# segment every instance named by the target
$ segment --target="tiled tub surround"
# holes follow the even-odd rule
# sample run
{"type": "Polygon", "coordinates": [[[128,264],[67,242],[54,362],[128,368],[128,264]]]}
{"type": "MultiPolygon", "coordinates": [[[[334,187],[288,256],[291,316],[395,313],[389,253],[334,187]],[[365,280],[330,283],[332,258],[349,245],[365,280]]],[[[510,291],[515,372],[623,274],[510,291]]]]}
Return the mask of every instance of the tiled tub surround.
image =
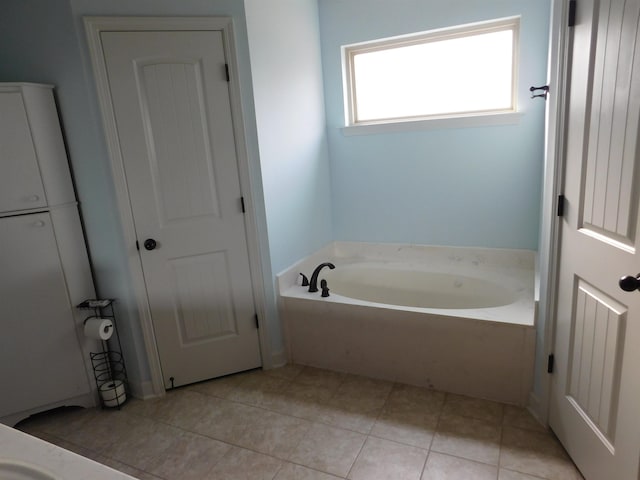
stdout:
{"type": "Polygon", "coordinates": [[[345,478],[356,480],[577,480],[581,477],[555,438],[519,407],[380,380],[295,365],[274,370],[247,372],[171,391],[162,399],[144,401],[130,400],[120,411],[92,409],[48,414],[22,422],[18,428],[143,480],[334,480],[345,478]]]}
{"type": "Polygon", "coordinates": [[[433,388],[444,391],[521,405],[526,405],[532,382],[535,338],[534,252],[517,250],[372,244],[336,242],[311,256],[279,275],[279,305],[284,325],[289,361],[296,363],[433,388]],[[375,265],[378,270],[424,271],[442,274],[483,279],[509,291],[514,300],[510,304],[489,308],[455,308],[443,309],[408,307],[359,300],[342,296],[332,291],[327,299],[298,285],[300,272],[310,275],[316,265],[325,261],[333,261],[337,270],[321,272],[320,278],[328,278],[340,268],[360,264],[367,267],[375,265]]]}

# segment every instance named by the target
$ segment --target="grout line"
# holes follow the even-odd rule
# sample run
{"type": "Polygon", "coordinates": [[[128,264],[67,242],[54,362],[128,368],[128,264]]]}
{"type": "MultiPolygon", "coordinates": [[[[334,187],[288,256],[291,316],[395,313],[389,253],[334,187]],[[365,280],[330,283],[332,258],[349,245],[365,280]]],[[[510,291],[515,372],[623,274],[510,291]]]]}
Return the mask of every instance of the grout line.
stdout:
{"type": "Polygon", "coordinates": [[[285,462],[296,466],[302,467],[309,470],[327,475],[328,475],[341,479],[347,479],[347,477],[338,475],[339,474],[332,473],[325,470],[322,470],[317,467],[314,467],[290,460],[285,460],[285,462]]]}
{"type": "Polygon", "coordinates": [[[504,468],[503,466],[503,470],[528,476],[534,479],[535,480],[549,480],[539,476],[538,475],[525,472],[520,472],[520,471],[509,468],[504,468]]]}
{"type": "Polygon", "coordinates": [[[285,460],[285,462],[291,464],[302,467],[306,469],[311,470],[315,472],[321,473],[335,477],[341,479],[347,479],[347,477],[341,476],[337,474],[329,472],[325,470],[322,470],[317,467],[314,467],[290,460],[285,460]]]}
{"type": "Polygon", "coordinates": [[[360,448],[358,453],[355,457],[344,479],[348,479],[363,450],[365,445],[368,441],[369,435],[367,435],[364,440],[360,448]]]}
{"type": "Polygon", "coordinates": [[[425,473],[426,468],[430,455],[431,457],[432,452],[429,450],[428,449],[422,468],[420,472],[420,477],[418,478],[422,479],[425,473]]]}
{"type": "MultiPolygon", "coordinates": [[[[298,444],[308,438],[314,425],[322,425],[340,430],[356,433],[364,437],[362,444],[347,473],[346,478],[352,473],[357,462],[361,457],[367,442],[372,438],[379,439],[405,446],[419,449],[426,452],[426,456],[422,466],[421,475],[423,475],[430,456],[436,451],[432,450],[435,438],[442,425],[443,417],[447,400],[451,397],[450,393],[434,391],[443,394],[438,411],[433,414],[438,416],[427,448],[388,438],[372,433],[373,428],[390,406],[390,400],[393,393],[405,383],[391,382],[391,386],[386,393],[382,406],[371,411],[370,418],[374,419],[368,433],[332,424],[315,418],[293,415],[258,404],[241,401],[228,398],[229,395],[238,390],[246,383],[246,378],[242,381],[232,387],[227,393],[227,398],[192,389],[183,390],[196,395],[192,398],[214,399],[226,402],[230,404],[240,405],[266,412],[274,413],[283,417],[304,421],[308,425],[298,444]]],[[[212,436],[192,429],[188,429],[166,420],[154,416],[155,408],[147,409],[135,409],[130,413],[125,405],[121,411],[121,419],[126,422],[126,419],[138,418],[146,420],[155,425],[165,425],[180,431],[229,446],[229,450],[211,465],[211,470],[235,448],[244,450],[269,457],[282,463],[272,478],[272,480],[278,476],[287,463],[300,466],[311,470],[325,473],[338,477],[338,475],[289,460],[296,448],[296,444],[285,451],[281,457],[260,451],[252,447],[248,447],[212,436]]],[[[506,414],[506,407],[503,403],[501,409],[500,423],[496,424],[487,420],[463,415],[458,416],[479,421],[499,427],[500,431],[499,440],[498,463],[495,465],[448,453],[437,453],[497,468],[498,478],[502,459],[504,436],[506,427],[544,435],[544,432],[517,426],[505,424],[506,414]]],[[[141,469],[117,458],[96,450],[90,449],[69,440],[65,437],[42,430],[36,429],[46,435],[61,442],[65,442],[87,451],[94,455],[116,462],[139,471],[144,472],[159,478],[163,477],[141,469]]],[[[348,374],[344,374],[327,400],[321,401],[314,399],[304,400],[311,405],[326,406],[334,399],[338,397],[340,388],[348,381],[348,374]]],[[[282,380],[281,385],[273,392],[282,395],[289,386],[297,384],[295,380],[304,370],[304,366],[292,379],[264,373],[270,377],[282,380]]],[[[66,433],[86,432],[87,426],[83,421],[66,433]]],[[[179,396],[168,397],[158,400],[162,403],[170,403],[181,397],[179,396]]],[[[238,439],[242,439],[245,432],[249,432],[252,426],[247,424],[238,439]]],[[[368,415],[359,411],[352,413],[362,415],[368,415]]],[[[95,408],[96,415],[101,413],[100,409],[95,408]]],[[[93,414],[92,409],[88,409],[88,414],[93,414]]],[[[163,450],[164,452],[168,448],[172,448],[172,444],[163,450]]],[[[261,391],[259,386],[254,390],[261,391]]],[[[508,468],[504,470],[517,471],[508,468]]],[[[170,412],[174,408],[170,405],[170,412]]],[[[307,382],[301,385],[309,385],[307,382]]],[[[292,401],[298,400],[292,397],[292,401]]]]}
{"type": "Polygon", "coordinates": [[[276,479],[283,469],[284,469],[286,465],[287,464],[283,463],[282,464],[278,469],[275,474],[272,478],[272,480],[276,479]]]}
{"type": "MultiPolygon", "coordinates": [[[[496,464],[489,463],[474,459],[450,453],[441,452],[433,450],[429,451],[429,455],[434,454],[459,459],[468,462],[475,463],[480,465],[492,467],[498,470],[501,468],[496,464]]],[[[520,473],[527,473],[525,472],[517,472],[520,473]]],[[[527,475],[531,475],[530,473],[527,475]]]]}

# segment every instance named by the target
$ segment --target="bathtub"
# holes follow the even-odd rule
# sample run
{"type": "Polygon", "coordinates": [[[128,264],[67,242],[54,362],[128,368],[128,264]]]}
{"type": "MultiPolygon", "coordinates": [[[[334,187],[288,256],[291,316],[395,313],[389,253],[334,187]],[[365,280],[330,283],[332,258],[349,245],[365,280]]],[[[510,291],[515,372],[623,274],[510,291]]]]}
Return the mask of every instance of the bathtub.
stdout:
{"type": "Polygon", "coordinates": [[[532,383],[535,341],[534,252],[517,250],[398,245],[381,245],[337,241],[287,269],[278,276],[280,316],[283,321],[288,358],[291,362],[428,387],[444,391],[521,405],[526,405],[532,383]],[[300,272],[310,277],[315,265],[329,260],[337,266],[334,270],[324,269],[318,278],[327,280],[330,296],[325,298],[300,285],[300,272]]]}

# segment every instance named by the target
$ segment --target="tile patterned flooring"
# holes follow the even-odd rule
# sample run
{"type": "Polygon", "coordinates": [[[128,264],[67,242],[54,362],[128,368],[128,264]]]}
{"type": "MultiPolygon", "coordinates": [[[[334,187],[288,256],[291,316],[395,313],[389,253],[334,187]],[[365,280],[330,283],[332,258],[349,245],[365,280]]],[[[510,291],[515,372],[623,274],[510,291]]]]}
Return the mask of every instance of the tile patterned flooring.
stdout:
{"type": "Polygon", "coordinates": [[[146,401],[132,399],[119,410],[69,409],[36,416],[21,422],[19,429],[143,480],[332,480],[341,479],[364,480],[578,480],[583,479],[556,439],[521,408],[417,387],[296,365],[268,371],[255,370],[169,391],[164,398],[146,401]]]}

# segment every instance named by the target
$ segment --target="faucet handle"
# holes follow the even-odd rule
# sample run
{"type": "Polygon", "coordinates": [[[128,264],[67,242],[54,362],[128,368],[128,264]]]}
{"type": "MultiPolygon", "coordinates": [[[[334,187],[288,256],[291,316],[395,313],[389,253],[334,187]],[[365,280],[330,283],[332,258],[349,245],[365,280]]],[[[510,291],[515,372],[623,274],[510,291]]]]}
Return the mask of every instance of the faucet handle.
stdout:
{"type": "Polygon", "coordinates": [[[307,276],[300,272],[299,275],[303,276],[302,277],[302,281],[301,286],[309,286],[309,281],[307,277],[307,276]]]}
{"type": "Polygon", "coordinates": [[[321,297],[329,297],[329,289],[327,283],[328,282],[324,279],[322,279],[320,285],[322,290],[321,297]]]}

